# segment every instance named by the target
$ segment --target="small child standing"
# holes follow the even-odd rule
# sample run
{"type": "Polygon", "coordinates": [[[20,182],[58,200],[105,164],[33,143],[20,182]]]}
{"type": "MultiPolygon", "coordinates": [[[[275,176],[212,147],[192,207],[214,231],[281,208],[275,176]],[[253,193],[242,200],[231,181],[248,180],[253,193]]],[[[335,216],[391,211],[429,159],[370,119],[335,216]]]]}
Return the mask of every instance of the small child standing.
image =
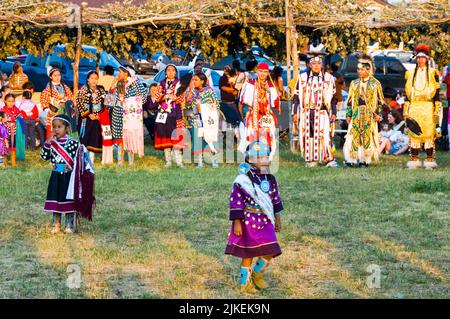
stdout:
{"type": "Polygon", "coordinates": [[[240,175],[235,179],[230,197],[230,218],[232,225],[225,253],[242,258],[240,276],[240,292],[256,292],[253,284],[260,289],[268,288],[268,284],[265,282],[263,273],[270,263],[271,259],[280,255],[281,251],[275,232],[280,231],[281,227],[280,214],[283,208],[276,179],[269,171],[269,163],[270,149],[269,145],[259,142],[253,142],[248,147],[246,153],[246,163],[241,164],[239,169],[240,175]],[[256,263],[252,269],[253,258],[258,258],[256,263]]]}
{"type": "Polygon", "coordinates": [[[77,231],[78,221],[78,216],[91,220],[92,218],[92,209],[95,202],[94,191],[94,171],[89,156],[88,150],[77,141],[69,136],[71,126],[69,117],[65,115],[56,115],[52,121],[52,132],[43,146],[40,154],[42,159],[51,161],[53,168],[50,178],[44,210],[53,214],[52,222],[53,226],[51,233],[54,234],[61,232],[61,223],[62,215],[65,214],[65,233],[73,233],[77,231]]]}
{"type": "Polygon", "coordinates": [[[35,132],[36,128],[36,124],[39,120],[39,111],[37,107],[36,103],[31,100],[32,96],[32,92],[27,90],[23,92],[23,98],[19,105],[20,110],[23,118],[25,122],[26,142],[26,147],[34,151],[36,147],[36,137],[35,132]]]}
{"type": "Polygon", "coordinates": [[[51,232],[53,234],[61,232],[61,223],[62,215],[65,214],[65,233],[73,233],[76,229],[76,217],[74,201],[67,199],[67,194],[71,176],[77,151],[79,147],[80,143],[69,136],[70,130],[70,119],[65,115],[56,115],[52,121],[52,132],[49,136],[41,149],[40,155],[42,159],[51,161],[53,168],[50,178],[44,210],[52,213],[52,222],[53,228],[51,232]]]}
{"type": "Polygon", "coordinates": [[[11,166],[16,166],[16,141],[17,119],[21,114],[19,109],[15,105],[15,98],[13,94],[9,93],[5,97],[5,105],[0,111],[5,113],[6,119],[5,123],[8,129],[8,142],[9,146],[8,150],[11,158],[11,166]]]}
{"type": "Polygon", "coordinates": [[[8,154],[8,147],[9,149],[8,141],[8,137],[9,137],[8,133],[8,129],[5,123],[6,123],[6,116],[4,112],[0,112],[0,167],[5,168],[6,168],[6,157],[8,154]]]}

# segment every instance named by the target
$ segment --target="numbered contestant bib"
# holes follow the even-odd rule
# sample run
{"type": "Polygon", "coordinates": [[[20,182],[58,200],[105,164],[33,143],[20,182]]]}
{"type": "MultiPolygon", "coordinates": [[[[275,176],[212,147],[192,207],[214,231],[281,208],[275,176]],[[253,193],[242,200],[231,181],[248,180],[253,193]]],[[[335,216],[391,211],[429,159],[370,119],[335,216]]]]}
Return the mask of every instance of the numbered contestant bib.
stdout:
{"type": "Polygon", "coordinates": [[[213,129],[217,127],[218,129],[218,113],[215,105],[213,104],[201,104],[201,111],[203,126],[205,129],[209,128],[213,129]]]}
{"type": "Polygon", "coordinates": [[[167,120],[168,114],[169,113],[158,113],[156,118],[155,121],[157,123],[165,124],[167,120]]]}
{"type": "Polygon", "coordinates": [[[270,116],[266,115],[261,118],[261,127],[264,128],[269,129],[273,127],[273,125],[274,125],[272,116],[270,116]]]}
{"type": "Polygon", "coordinates": [[[130,97],[124,99],[123,106],[123,126],[124,130],[127,129],[136,129],[143,125],[142,114],[143,113],[142,108],[142,99],[139,97],[130,97]]]}
{"type": "Polygon", "coordinates": [[[112,139],[112,132],[110,126],[111,125],[104,125],[106,126],[102,126],[103,138],[106,139],[112,139]]]}
{"type": "Polygon", "coordinates": [[[218,140],[219,122],[219,115],[215,104],[201,104],[200,106],[201,112],[201,116],[203,127],[200,129],[199,136],[204,138],[207,143],[215,142],[218,140]]]}

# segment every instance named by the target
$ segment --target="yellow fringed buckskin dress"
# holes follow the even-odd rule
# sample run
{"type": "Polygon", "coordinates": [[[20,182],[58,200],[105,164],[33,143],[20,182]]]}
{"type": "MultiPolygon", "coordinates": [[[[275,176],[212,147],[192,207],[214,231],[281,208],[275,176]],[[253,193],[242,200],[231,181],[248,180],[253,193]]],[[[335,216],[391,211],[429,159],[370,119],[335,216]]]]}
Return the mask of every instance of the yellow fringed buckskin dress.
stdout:
{"type": "Polygon", "coordinates": [[[433,117],[438,115],[440,103],[437,99],[439,90],[439,76],[436,69],[430,68],[422,68],[416,67],[416,69],[409,70],[405,76],[407,81],[405,87],[406,94],[408,101],[405,103],[404,114],[406,118],[408,116],[417,121],[421,128],[422,132],[419,136],[409,131],[410,142],[412,149],[421,149],[423,144],[425,150],[434,148],[436,130],[435,128],[436,124],[433,117]]]}

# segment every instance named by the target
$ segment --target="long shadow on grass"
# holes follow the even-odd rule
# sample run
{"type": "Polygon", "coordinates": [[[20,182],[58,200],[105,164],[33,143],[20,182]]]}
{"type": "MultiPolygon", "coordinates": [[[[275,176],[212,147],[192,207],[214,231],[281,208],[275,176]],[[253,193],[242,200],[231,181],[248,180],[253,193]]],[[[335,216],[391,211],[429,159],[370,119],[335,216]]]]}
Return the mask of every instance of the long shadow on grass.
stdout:
{"type": "MultiPolygon", "coordinates": [[[[382,238],[407,243],[420,253],[427,252],[429,258],[438,260],[442,253],[441,249],[448,248],[448,219],[437,213],[450,203],[444,193],[431,195],[414,193],[410,187],[422,189],[423,183],[415,184],[418,177],[430,181],[427,183],[437,187],[433,181],[441,175],[446,171],[408,173],[387,168],[385,172],[373,168],[369,170],[347,170],[348,176],[339,176],[340,184],[335,184],[333,178],[329,181],[331,185],[341,185],[346,188],[336,187],[335,192],[327,192],[328,196],[325,201],[320,187],[314,187],[312,191],[307,190],[311,185],[306,178],[298,186],[299,197],[292,196],[287,204],[290,222],[302,228],[308,234],[317,236],[337,247],[336,257],[345,268],[356,277],[364,279],[368,276],[367,266],[378,263],[382,268],[382,288],[371,292],[374,296],[394,298],[408,295],[414,297],[428,297],[445,296],[448,292],[448,287],[442,277],[448,276],[448,271],[438,278],[424,268],[411,265],[410,261],[404,260],[401,265],[397,264],[397,258],[368,244],[362,233],[377,233],[382,238]],[[436,235],[441,236],[438,241],[436,235]],[[293,212],[297,213],[294,219],[293,212]]],[[[444,266],[446,261],[442,259],[436,264],[444,266]]],[[[419,265],[425,260],[420,259],[419,265]]],[[[321,187],[327,187],[323,182],[321,187]]]]}
{"type": "Polygon", "coordinates": [[[24,222],[23,217],[30,218],[29,215],[22,215],[20,211],[16,211],[14,218],[8,218],[3,214],[1,218],[0,239],[0,276],[3,280],[0,284],[0,298],[81,298],[85,297],[85,289],[69,289],[66,283],[68,276],[66,272],[67,265],[56,265],[48,263],[45,256],[40,255],[34,244],[34,238],[42,236],[40,226],[42,225],[28,225],[24,222]]]}

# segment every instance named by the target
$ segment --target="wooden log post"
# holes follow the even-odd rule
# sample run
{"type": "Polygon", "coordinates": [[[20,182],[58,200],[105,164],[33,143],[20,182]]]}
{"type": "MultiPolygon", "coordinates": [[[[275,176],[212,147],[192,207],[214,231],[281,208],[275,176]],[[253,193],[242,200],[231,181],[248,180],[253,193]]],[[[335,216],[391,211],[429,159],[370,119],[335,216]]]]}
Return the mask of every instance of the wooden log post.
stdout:
{"type": "Polygon", "coordinates": [[[287,81],[289,96],[288,95],[289,115],[289,126],[290,148],[293,153],[297,153],[299,149],[298,144],[298,134],[297,123],[294,123],[291,114],[290,116],[293,105],[292,104],[293,91],[292,93],[289,88],[292,80],[295,82],[297,80],[299,71],[299,62],[297,50],[297,34],[294,22],[292,11],[289,0],[285,0],[285,11],[286,33],[286,55],[287,77],[287,81]]]}
{"type": "Polygon", "coordinates": [[[287,82],[289,83],[291,79],[291,51],[292,53],[291,44],[291,27],[290,23],[291,21],[289,17],[289,9],[290,5],[289,4],[289,0],[285,0],[285,9],[286,39],[286,56],[287,76],[287,82]]]}
{"type": "Polygon", "coordinates": [[[83,11],[86,7],[87,9],[88,3],[86,2],[82,2],[79,11],[79,18],[78,16],[76,20],[77,22],[77,34],[75,52],[75,57],[73,67],[73,79],[74,83],[73,88],[74,92],[74,96],[76,96],[78,92],[79,78],[79,63],[81,55],[82,45],[82,25],[83,11]]]}

